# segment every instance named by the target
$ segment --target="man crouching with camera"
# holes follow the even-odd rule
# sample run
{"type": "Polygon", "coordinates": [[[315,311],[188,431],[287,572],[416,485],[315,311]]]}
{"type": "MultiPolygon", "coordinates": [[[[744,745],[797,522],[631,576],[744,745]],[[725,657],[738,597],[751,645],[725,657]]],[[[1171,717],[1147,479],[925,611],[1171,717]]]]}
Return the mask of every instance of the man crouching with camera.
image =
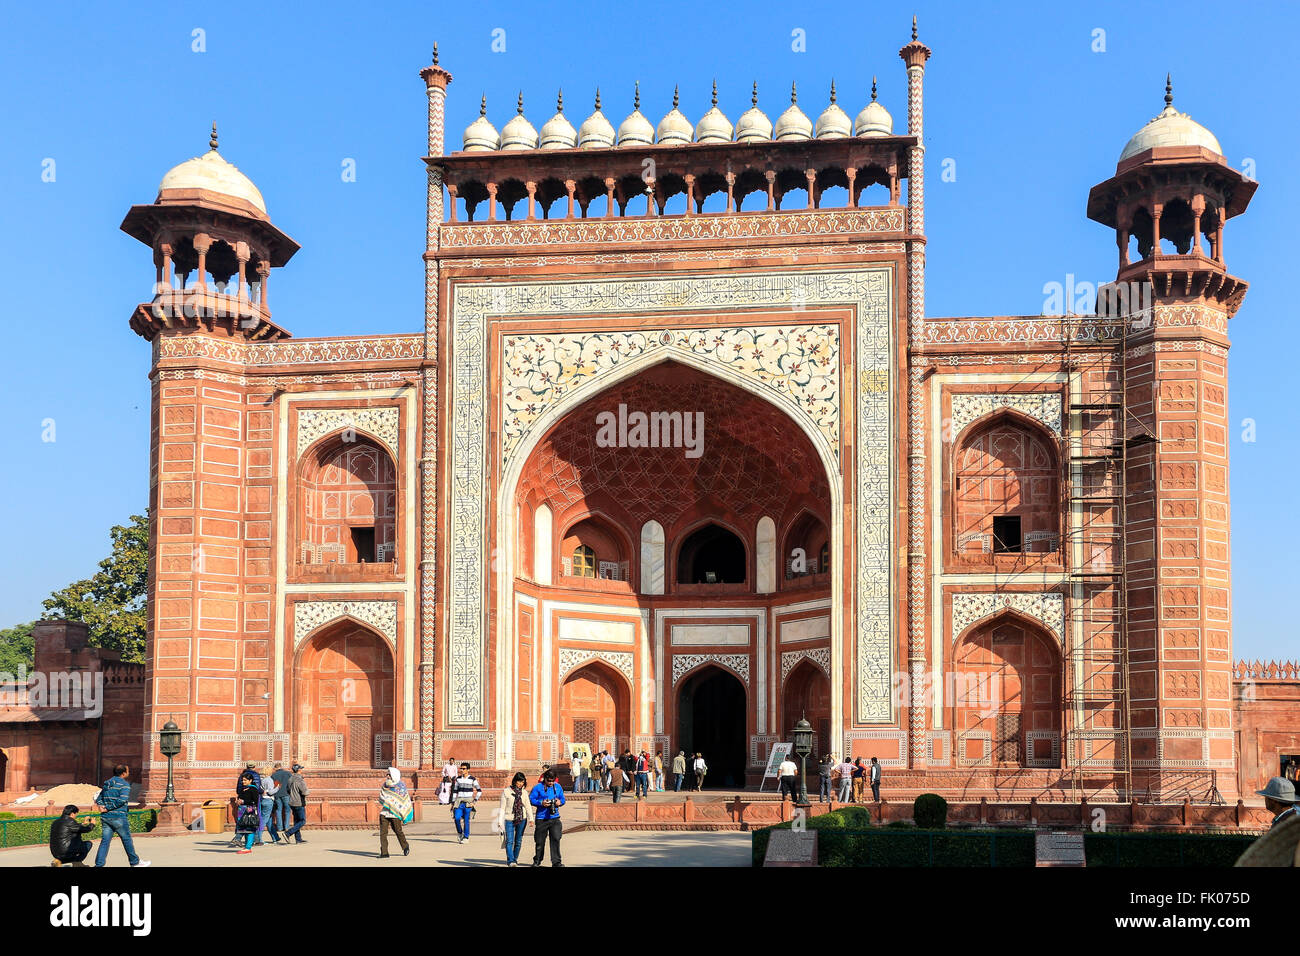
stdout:
{"type": "Polygon", "coordinates": [[[562,867],[560,841],[562,834],[562,824],[558,809],[566,803],[562,788],[557,784],[554,770],[548,768],[530,793],[530,802],[536,809],[534,837],[536,847],[532,867],[540,867],[544,858],[546,841],[549,834],[552,867],[562,867]]]}

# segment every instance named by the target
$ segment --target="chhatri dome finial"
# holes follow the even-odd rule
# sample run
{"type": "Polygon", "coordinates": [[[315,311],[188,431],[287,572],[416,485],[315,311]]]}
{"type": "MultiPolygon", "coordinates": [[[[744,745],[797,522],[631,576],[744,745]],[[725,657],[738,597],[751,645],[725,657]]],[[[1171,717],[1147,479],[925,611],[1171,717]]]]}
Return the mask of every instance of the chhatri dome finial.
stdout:
{"type": "Polygon", "coordinates": [[[524,110],[523,99],[523,95],[521,90],[518,95],[517,104],[517,115],[523,115],[524,110]]]}
{"type": "Polygon", "coordinates": [[[480,117],[486,117],[486,97],[484,93],[481,97],[480,112],[480,117]]]}
{"type": "Polygon", "coordinates": [[[836,86],[834,79],[832,79],[830,95],[830,100],[831,104],[835,104],[837,99],[836,86]]]}
{"type": "Polygon", "coordinates": [[[797,82],[792,82],[791,101],[792,105],[797,103],[797,82]]]}
{"type": "Polygon", "coordinates": [[[562,88],[560,88],[557,93],[557,112],[562,114],[563,110],[563,99],[562,88]]]}
{"type": "Polygon", "coordinates": [[[601,100],[600,91],[599,87],[596,88],[595,103],[595,108],[598,112],[601,108],[601,100]]]}
{"type": "Polygon", "coordinates": [[[679,87],[675,84],[673,99],[673,108],[676,109],[679,107],[679,87]]]}
{"type": "Polygon", "coordinates": [[[1172,91],[1171,74],[1167,72],[1164,102],[1165,102],[1166,107],[1171,107],[1173,100],[1172,91]]]}
{"type": "Polygon", "coordinates": [[[713,81],[712,90],[712,106],[716,108],[718,101],[717,90],[716,77],[713,81]]]}
{"type": "Polygon", "coordinates": [[[915,14],[912,19],[912,29],[911,38],[914,42],[918,39],[917,18],[915,14]]]}
{"type": "Polygon", "coordinates": [[[873,81],[871,93],[871,101],[876,103],[877,99],[877,78],[873,74],[873,81]]]}
{"type": "Polygon", "coordinates": [[[757,83],[755,80],[753,83],[751,101],[752,107],[756,108],[758,104],[758,94],[757,83]]]}
{"type": "Polygon", "coordinates": [[[634,110],[640,111],[639,110],[640,99],[639,94],[639,80],[635,82],[634,106],[634,110]]]}
{"type": "Polygon", "coordinates": [[[217,125],[214,120],[212,127],[209,143],[210,149],[215,152],[218,148],[218,142],[217,125]]]}
{"type": "Polygon", "coordinates": [[[435,41],[433,45],[432,58],[432,66],[439,66],[439,54],[437,41],[435,41]]]}

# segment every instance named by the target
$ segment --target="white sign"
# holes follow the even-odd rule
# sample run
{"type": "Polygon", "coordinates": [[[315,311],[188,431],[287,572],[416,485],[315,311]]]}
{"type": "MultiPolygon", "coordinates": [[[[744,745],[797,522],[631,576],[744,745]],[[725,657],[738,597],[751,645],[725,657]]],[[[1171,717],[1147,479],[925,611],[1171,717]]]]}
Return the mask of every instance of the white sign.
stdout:
{"type": "Polygon", "coordinates": [[[768,763],[764,772],[764,777],[759,789],[762,790],[767,778],[772,777],[778,777],[780,764],[793,752],[793,743],[774,743],[770,753],[768,763]]]}

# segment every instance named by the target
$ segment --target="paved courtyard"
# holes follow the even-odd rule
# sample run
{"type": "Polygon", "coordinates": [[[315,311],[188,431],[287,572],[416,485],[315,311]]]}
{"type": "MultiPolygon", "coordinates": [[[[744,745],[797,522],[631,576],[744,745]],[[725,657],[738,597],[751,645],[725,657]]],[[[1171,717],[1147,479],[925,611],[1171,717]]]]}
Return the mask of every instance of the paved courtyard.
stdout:
{"type": "MultiPolygon", "coordinates": [[[[481,825],[467,843],[459,844],[449,822],[413,824],[406,829],[412,853],[406,858],[390,834],[390,860],[378,861],[378,830],[303,830],[303,845],[254,847],[252,854],[239,855],[230,841],[233,834],[212,835],[200,833],[175,837],[137,837],[136,851],[156,867],[217,865],[225,867],[290,866],[325,867],[352,866],[504,866],[500,836],[481,825]]],[[[747,832],[628,831],[576,830],[563,835],[562,856],[567,866],[630,866],[749,867],[751,835],[747,832]]],[[[50,857],[46,846],[35,846],[0,851],[0,867],[48,866],[50,857]]],[[[109,855],[109,866],[126,867],[125,854],[115,839],[109,855]]],[[[531,827],[525,838],[522,853],[524,864],[530,863],[533,846],[531,827]]]]}

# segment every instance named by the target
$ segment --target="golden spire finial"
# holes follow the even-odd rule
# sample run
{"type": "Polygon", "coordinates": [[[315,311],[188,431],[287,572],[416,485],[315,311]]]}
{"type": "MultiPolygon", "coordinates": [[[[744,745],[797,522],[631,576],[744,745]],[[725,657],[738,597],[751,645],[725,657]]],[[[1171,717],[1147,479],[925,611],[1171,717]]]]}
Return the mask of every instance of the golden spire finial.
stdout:
{"type": "Polygon", "coordinates": [[[1171,74],[1167,72],[1165,94],[1164,101],[1167,107],[1172,107],[1173,98],[1172,91],[1171,74]]]}
{"type": "Polygon", "coordinates": [[[486,97],[484,93],[481,98],[480,111],[480,116],[485,118],[486,114],[486,97]]]}
{"type": "Polygon", "coordinates": [[[716,78],[713,80],[712,91],[712,106],[716,109],[718,101],[716,78]]]}
{"type": "Polygon", "coordinates": [[[562,88],[560,88],[557,93],[557,113],[562,114],[563,110],[563,99],[562,88]]]}
{"type": "Polygon", "coordinates": [[[598,86],[596,90],[595,101],[595,110],[598,111],[601,109],[601,101],[600,90],[598,86]]]}
{"type": "Polygon", "coordinates": [[[523,95],[521,90],[518,95],[517,104],[517,114],[522,116],[524,110],[523,99],[523,95]]]}
{"type": "Polygon", "coordinates": [[[758,93],[757,82],[753,81],[751,102],[753,108],[757,108],[758,102],[758,93]]]}
{"type": "Polygon", "coordinates": [[[873,74],[873,81],[871,93],[871,98],[872,102],[877,102],[877,78],[873,74]]]}
{"type": "Polygon", "coordinates": [[[217,125],[214,120],[212,126],[209,143],[210,149],[215,152],[218,148],[218,142],[217,125]]]}

